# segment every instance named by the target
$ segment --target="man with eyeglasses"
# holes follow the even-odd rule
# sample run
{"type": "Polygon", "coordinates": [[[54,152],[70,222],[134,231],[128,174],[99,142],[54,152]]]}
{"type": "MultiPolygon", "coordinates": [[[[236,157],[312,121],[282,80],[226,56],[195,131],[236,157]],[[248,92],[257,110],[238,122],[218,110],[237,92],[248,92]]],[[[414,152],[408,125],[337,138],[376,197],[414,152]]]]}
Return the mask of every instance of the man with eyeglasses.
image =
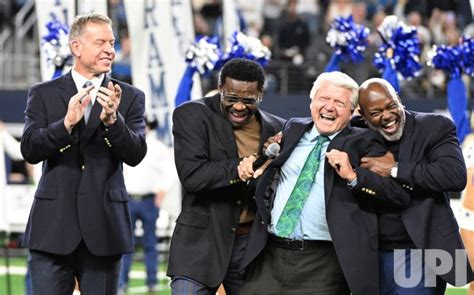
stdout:
{"type": "Polygon", "coordinates": [[[245,59],[232,59],[224,65],[219,75],[218,86],[219,94],[188,102],[175,109],[173,116],[173,129],[176,167],[184,190],[182,209],[172,237],[169,262],[167,275],[172,278],[172,294],[215,294],[221,282],[228,295],[237,294],[243,280],[238,271],[247,242],[247,235],[255,215],[254,188],[239,180],[237,167],[241,158],[260,152],[267,138],[280,131],[284,120],[258,109],[263,96],[264,72],[258,63],[245,59]]]}

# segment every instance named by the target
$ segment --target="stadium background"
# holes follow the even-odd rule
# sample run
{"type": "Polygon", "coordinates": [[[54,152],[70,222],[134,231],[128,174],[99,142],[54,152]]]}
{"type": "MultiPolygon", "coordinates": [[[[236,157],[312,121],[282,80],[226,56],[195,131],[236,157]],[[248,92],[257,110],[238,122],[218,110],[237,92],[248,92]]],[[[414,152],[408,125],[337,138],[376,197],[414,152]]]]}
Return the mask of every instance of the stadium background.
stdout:
{"type": "MultiPolygon", "coordinates": [[[[381,41],[376,29],[386,15],[394,14],[408,24],[416,26],[423,46],[421,60],[424,65],[421,75],[410,81],[401,81],[400,95],[405,106],[418,111],[439,112],[449,115],[446,111],[446,75],[425,65],[427,51],[435,44],[454,45],[462,35],[474,36],[474,25],[472,21],[472,5],[469,0],[446,1],[442,0],[371,0],[367,1],[335,0],[191,0],[191,4],[194,31],[195,35],[222,36],[224,30],[222,18],[225,4],[231,2],[238,11],[240,29],[248,35],[259,38],[272,52],[271,62],[265,67],[267,83],[262,108],[285,118],[309,115],[307,95],[313,81],[324,69],[334,50],[324,41],[329,25],[335,17],[352,15],[356,23],[370,28],[369,45],[364,53],[365,59],[361,64],[342,63],[342,70],[350,75],[359,83],[370,77],[380,76],[373,66],[372,59],[381,41]]],[[[5,122],[9,132],[20,138],[28,86],[43,79],[41,67],[41,51],[37,9],[52,1],[16,0],[0,0],[0,121],[5,122]]],[[[117,40],[117,58],[111,75],[134,84],[131,66],[132,61],[130,36],[134,34],[129,29],[127,20],[134,17],[128,13],[123,0],[107,0],[107,13],[115,23],[114,29],[117,40]]],[[[5,231],[2,235],[3,257],[7,248],[13,256],[19,256],[12,261],[19,271],[19,275],[13,275],[14,294],[22,294],[22,274],[25,251],[17,244],[21,233],[5,231]]],[[[23,162],[11,162],[9,180],[12,185],[32,183],[33,177],[23,162]]],[[[162,261],[166,261],[166,245],[172,225],[172,213],[158,230],[162,240],[162,261]]],[[[201,78],[199,92],[206,93],[214,88],[217,80],[216,73],[201,78]]],[[[468,95],[469,119],[473,105],[474,84],[469,76],[463,76],[468,95]]],[[[5,259],[0,257],[0,294],[7,294],[5,259]]],[[[465,290],[450,290],[451,294],[465,294],[465,290]]],[[[180,1],[155,0],[147,3],[180,1]]],[[[76,10],[80,3],[94,1],[77,1],[76,10]]],[[[59,3],[66,1],[54,0],[59,3]]]]}

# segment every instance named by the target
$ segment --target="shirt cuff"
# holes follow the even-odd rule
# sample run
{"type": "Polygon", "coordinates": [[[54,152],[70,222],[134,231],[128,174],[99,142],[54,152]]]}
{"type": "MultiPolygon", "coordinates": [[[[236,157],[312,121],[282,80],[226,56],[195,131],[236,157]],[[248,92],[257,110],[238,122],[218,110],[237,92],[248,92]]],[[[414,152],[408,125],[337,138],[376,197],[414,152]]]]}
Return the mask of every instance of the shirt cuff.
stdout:
{"type": "Polygon", "coordinates": [[[347,183],[347,186],[351,189],[352,189],[357,186],[358,183],[357,178],[357,177],[355,178],[351,181],[347,183]]]}

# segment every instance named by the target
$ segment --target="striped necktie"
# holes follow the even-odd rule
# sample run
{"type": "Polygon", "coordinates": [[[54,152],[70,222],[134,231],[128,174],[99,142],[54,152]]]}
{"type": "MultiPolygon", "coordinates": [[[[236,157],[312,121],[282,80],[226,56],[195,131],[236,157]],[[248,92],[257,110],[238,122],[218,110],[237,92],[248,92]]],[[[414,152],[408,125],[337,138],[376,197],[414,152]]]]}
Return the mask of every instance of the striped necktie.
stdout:
{"type": "MultiPolygon", "coordinates": [[[[84,114],[84,118],[86,125],[87,123],[92,109],[93,103],[92,99],[87,106],[84,114]]],[[[86,81],[82,88],[86,88],[92,85],[92,82],[90,81],[86,81]]]]}

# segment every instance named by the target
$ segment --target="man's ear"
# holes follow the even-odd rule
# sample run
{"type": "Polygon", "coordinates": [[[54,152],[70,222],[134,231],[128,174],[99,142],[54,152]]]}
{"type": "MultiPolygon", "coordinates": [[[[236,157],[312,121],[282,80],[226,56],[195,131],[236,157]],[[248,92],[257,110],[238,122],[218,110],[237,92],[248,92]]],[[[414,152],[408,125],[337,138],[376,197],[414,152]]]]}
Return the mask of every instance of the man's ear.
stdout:
{"type": "Polygon", "coordinates": [[[77,40],[73,40],[70,42],[70,46],[71,52],[75,57],[80,57],[80,51],[81,43],[77,40]]]}

